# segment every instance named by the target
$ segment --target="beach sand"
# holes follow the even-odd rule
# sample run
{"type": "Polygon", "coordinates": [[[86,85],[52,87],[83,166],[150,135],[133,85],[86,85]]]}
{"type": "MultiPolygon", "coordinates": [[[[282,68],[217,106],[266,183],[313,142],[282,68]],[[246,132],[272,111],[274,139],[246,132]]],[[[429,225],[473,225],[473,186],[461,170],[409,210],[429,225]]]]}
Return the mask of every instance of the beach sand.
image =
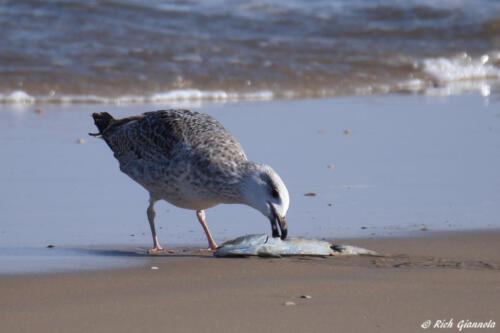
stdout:
{"type": "MultiPolygon", "coordinates": [[[[184,255],[143,257],[143,266],[138,268],[88,272],[0,277],[0,320],[3,332],[138,332],[142,331],[187,332],[422,332],[421,324],[428,320],[453,320],[454,328],[445,331],[458,331],[457,326],[460,320],[499,322],[500,268],[500,232],[433,233],[426,237],[359,239],[336,240],[366,247],[384,253],[387,257],[272,258],[217,259],[207,254],[188,253],[184,255]],[[300,298],[306,294],[313,298],[300,298]]],[[[499,331],[495,328],[480,330],[486,332],[499,331]]]]}

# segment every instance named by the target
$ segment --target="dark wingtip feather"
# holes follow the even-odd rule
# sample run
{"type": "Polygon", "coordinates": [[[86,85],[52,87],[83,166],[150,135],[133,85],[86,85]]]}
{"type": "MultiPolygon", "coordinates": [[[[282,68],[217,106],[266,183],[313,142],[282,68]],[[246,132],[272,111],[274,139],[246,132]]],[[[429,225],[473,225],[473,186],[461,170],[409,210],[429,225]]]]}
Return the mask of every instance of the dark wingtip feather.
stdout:
{"type": "Polygon", "coordinates": [[[114,119],[109,113],[105,112],[100,112],[98,113],[93,113],[92,116],[94,120],[94,122],[97,127],[99,131],[100,132],[96,134],[92,133],[88,133],[94,136],[101,135],[114,119]]]}

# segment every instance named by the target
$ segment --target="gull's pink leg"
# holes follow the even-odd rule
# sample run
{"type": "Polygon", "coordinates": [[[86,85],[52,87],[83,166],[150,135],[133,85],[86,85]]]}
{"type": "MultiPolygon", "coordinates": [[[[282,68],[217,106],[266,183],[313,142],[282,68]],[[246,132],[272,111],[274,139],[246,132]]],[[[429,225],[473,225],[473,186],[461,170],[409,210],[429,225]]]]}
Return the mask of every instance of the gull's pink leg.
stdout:
{"type": "Polygon", "coordinates": [[[155,228],[154,221],[156,214],[154,210],[154,205],[157,200],[151,197],[150,199],[150,203],[148,207],[147,212],[148,219],[150,226],[153,239],[154,246],[153,248],[148,250],[148,254],[164,253],[165,251],[160,245],[157,237],[155,228]]]}
{"type": "Polygon", "coordinates": [[[209,249],[207,250],[216,250],[217,246],[213,239],[207,226],[205,220],[205,214],[204,210],[198,210],[197,212],[197,216],[199,221],[203,228],[207,238],[209,245],[209,249]]]}

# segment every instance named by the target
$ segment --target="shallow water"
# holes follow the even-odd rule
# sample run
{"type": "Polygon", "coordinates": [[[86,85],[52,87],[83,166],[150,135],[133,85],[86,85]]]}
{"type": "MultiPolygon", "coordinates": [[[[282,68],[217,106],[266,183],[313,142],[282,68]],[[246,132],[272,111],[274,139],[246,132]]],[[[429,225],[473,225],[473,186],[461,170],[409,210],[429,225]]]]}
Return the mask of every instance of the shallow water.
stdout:
{"type": "MultiPolygon", "coordinates": [[[[432,231],[500,228],[500,115],[499,100],[472,95],[451,97],[397,96],[374,96],[308,100],[281,100],[265,102],[207,103],[194,108],[210,114],[223,123],[243,145],[249,159],[268,163],[280,174],[289,189],[291,200],[288,216],[289,236],[316,238],[394,236],[417,232],[425,236],[424,227],[432,231]]],[[[12,254],[20,250],[15,260],[28,260],[32,268],[42,266],[46,252],[62,248],[133,248],[150,246],[151,240],[146,216],[147,192],[119,171],[117,162],[104,142],[86,134],[95,130],[90,113],[105,110],[117,117],[170,107],[166,105],[139,104],[122,106],[78,105],[0,105],[0,137],[1,147],[0,180],[0,271],[5,271],[12,263],[12,254]],[[47,244],[56,244],[56,249],[46,249],[47,244]],[[79,138],[85,139],[84,145],[76,143],[79,138]],[[33,111],[38,108],[45,110],[40,114],[33,111]]],[[[257,211],[241,205],[223,205],[207,210],[207,222],[217,243],[245,234],[270,232],[269,221],[257,211]]],[[[206,240],[194,212],[177,208],[165,203],[157,203],[159,240],[166,247],[184,244],[206,246],[206,240]]],[[[116,257],[85,252],[88,256],[113,263],[116,257]]],[[[68,254],[60,251],[61,261],[68,254]]]]}
{"type": "Polygon", "coordinates": [[[334,0],[276,0],[266,1],[200,0],[167,2],[152,0],[95,0],[91,1],[49,0],[0,1],[0,77],[0,101],[6,103],[33,102],[150,102],[189,99],[255,99],[397,92],[422,92],[432,94],[455,94],[472,90],[487,95],[500,91],[500,2],[493,0],[334,0]]]}
{"type": "Polygon", "coordinates": [[[144,265],[144,260],[139,259],[141,256],[132,251],[105,250],[78,248],[50,248],[30,247],[16,248],[9,247],[5,248],[0,248],[0,274],[25,274],[53,273],[71,271],[80,271],[110,269],[123,268],[135,266],[144,265]]]}

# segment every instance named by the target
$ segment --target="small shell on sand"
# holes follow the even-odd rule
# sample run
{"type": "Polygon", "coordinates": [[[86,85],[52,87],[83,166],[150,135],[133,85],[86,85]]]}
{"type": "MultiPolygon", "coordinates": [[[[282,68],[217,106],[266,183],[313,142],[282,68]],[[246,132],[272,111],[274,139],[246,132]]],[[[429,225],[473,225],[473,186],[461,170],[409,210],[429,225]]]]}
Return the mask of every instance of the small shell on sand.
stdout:
{"type": "Polygon", "coordinates": [[[85,144],[85,140],[82,138],[78,138],[76,142],[79,144],[85,144]]]}
{"type": "Polygon", "coordinates": [[[335,165],[333,164],[329,164],[326,166],[330,169],[334,169],[335,167],[335,165]]]}
{"type": "Polygon", "coordinates": [[[296,304],[297,303],[290,301],[288,301],[283,304],[286,306],[295,306],[296,304]]]}
{"type": "Polygon", "coordinates": [[[348,135],[352,133],[353,132],[349,129],[345,129],[347,130],[344,130],[344,134],[348,135]]]}
{"type": "Polygon", "coordinates": [[[312,296],[310,295],[304,294],[306,295],[301,295],[300,298],[305,299],[312,299],[312,296]]]}
{"type": "Polygon", "coordinates": [[[157,266],[151,266],[151,270],[157,270],[160,268],[157,266]]]}
{"type": "Polygon", "coordinates": [[[43,114],[45,111],[42,109],[39,108],[34,111],[34,112],[38,114],[43,114]]]}
{"type": "Polygon", "coordinates": [[[317,194],[313,192],[308,192],[310,193],[305,193],[304,196],[308,196],[313,197],[317,195],[317,194]]]}

